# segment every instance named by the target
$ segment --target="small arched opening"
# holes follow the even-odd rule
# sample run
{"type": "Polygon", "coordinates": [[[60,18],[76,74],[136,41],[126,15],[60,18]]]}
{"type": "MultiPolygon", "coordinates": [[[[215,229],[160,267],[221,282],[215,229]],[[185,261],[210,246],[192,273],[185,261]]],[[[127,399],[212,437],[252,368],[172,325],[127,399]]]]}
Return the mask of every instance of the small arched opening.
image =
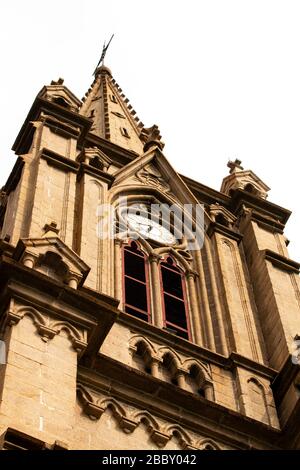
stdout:
{"type": "Polygon", "coordinates": [[[171,353],[166,353],[163,357],[162,363],[161,363],[160,367],[160,371],[161,379],[165,381],[174,385],[178,386],[177,373],[177,366],[176,362],[174,358],[171,353]]]}
{"type": "Polygon", "coordinates": [[[144,341],[139,341],[136,346],[136,350],[133,355],[133,362],[136,367],[140,370],[149,374],[151,374],[151,355],[149,350],[147,346],[144,341]]]}

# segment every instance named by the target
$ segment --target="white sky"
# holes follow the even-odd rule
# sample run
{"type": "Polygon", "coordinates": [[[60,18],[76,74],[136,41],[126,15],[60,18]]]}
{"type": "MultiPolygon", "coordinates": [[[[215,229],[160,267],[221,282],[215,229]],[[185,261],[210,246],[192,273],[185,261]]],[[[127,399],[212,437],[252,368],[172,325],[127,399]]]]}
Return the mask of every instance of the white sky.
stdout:
{"type": "Polygon", "coordinates": [[[0,77],[2,118],[0,146],[0,186],[4,184],[15,161],[11,147],[36,95],[43,85],[60,76],[77,97],[82,97],[93,80],[92,73],[101,53],[103,42],[115,34],[105,61],[146,127],[158,124],[165,143],[164,153],[177,171],[216,189],[220,188],[222,179],[228,172],[227,159],[241,158],[245,169],[252,169],[272,189],[268,199],[293,211],[285,234],[291,239],[290,252],[292,259],[300,261],[300,237],[299,172],[300,136],[300,0],[294,0],[78,0],[11,0],[0,4],[1,73],[0,77]]]}

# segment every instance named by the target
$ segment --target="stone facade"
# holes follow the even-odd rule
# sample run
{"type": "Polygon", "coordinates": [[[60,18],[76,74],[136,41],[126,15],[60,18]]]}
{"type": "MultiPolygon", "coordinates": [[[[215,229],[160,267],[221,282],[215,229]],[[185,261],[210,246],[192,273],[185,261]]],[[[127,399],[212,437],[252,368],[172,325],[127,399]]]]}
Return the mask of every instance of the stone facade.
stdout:
{"type": "Polygon", "coordinates": [[[239,161],[229,163],[230,175],[224,179],[220,193],[175,172],[163,154],[163,145],[157,125],[145,129],[107,67],[97,68],[94,82],[82,101],[64,86],[62,78],[43,88],[36,98],[13,147],[18,159],[6,184],[2,189],[0,203],[0,338],[6,349],[5,364],[0,365],[0,446],[8,449],[300,449],[300,377],[296,343],[300,332],[300,307],[299,264],[289,258],[284,228],[291,212],[267,200],[268,186],[250,170],[245,171],[239,161]],[[126,196],[130,203],[137,201],[183,205],[201,203],[204,207],[204,244],[196,250],[189,250],[184,240],[172,246],[140,239],[139,243],[147,261],[149,296],[151,300],[151,323],[124,312],[122,250],[128,238],[105,239],[99,236],[99,205],[108,204],[119,211],[119,196],[126,196]],[[180,337],[164,326],[158,263],[170,254],[184,273],[190,331],[189,340],[180,337]]]}

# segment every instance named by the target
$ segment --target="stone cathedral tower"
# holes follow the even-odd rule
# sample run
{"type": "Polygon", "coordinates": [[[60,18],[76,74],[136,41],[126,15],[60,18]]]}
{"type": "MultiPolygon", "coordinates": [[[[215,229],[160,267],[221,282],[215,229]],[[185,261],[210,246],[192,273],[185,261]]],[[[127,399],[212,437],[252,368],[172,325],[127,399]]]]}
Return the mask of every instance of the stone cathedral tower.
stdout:
{"type": "Polygon", "coordinates": [[[268,186],[252,171],[243,169],[240,161],[230,162],[230,174],[224,178],[220,192],[176,173],[163,153],[163,146],[157,125],[145,129],[107,67],[99,66],[93,83],[82,102],[65,86],[62,79],[41,88],[12,147],[19,157],[6,184],[2,189],[0,203],[0,342],[2,362],[0,366],[0,448],[9,449],[269,449],[300,448],[300,377],[297,353],[300,330],[299,264],[289,258],[284,228],[291,212],[267,200],[268,186]],[[182,207],[187,204],[204,206],[204,243],[197,249],[190,249],[185,237],[177,239],[173,217],[169,231],[162,227],[160,218],[148,223],[148,209],[152,203],[182,207]],[[127,204],[140,210],[132,219],[127,236],[103,237],[103,214],[98,207],[113,207],[117,226],[121,227],[126,212],[119,206],[120,196],[127,198],[127,204]]]}

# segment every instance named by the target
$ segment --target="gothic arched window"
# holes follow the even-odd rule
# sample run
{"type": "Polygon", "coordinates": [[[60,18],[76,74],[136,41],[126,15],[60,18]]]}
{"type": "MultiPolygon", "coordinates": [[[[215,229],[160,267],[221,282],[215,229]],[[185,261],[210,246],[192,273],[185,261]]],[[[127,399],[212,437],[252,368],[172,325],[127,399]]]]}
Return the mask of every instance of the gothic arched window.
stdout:
{"type": "Polygon", "coordinates": [[[162,290],[162,299],[163,313],[164,327],[170,331],[175,333],[176,335],[186,339],[191,339],[190,329],[187,311],[186,290],[185,285],[184,272],[177,266],[172,258],[168,256],[167,260],[160,263],[161,280],[162,290]]]}
{"type": "Polygon", "coordinates": [[[133,241],[124,247],[123,252],[123,273],[124,271],[123,281],[124,311],[136,317],[149,322],[151,321],[149,293],[148,268],[145,255],[139,248],[138,244],[133,241]]]}

